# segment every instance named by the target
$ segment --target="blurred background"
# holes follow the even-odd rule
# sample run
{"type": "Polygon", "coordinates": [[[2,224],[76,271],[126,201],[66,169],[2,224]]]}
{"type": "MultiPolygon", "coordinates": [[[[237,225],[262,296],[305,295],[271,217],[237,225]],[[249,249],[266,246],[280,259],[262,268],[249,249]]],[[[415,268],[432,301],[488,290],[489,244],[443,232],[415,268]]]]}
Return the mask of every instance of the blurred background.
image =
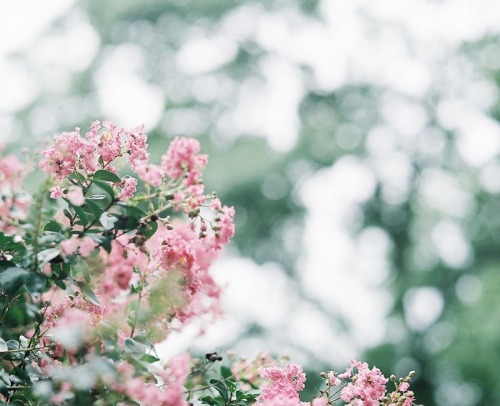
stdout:
{"type": "Polygon", "coordinates": [[[451,406],[500,405],[500,299],[500,100],[500,3],[494,0],[269,0],[108,0],[52,0],[38,1],[19,0],[0,3],[0,139],[8,153],[40,147],[48,136],[80,127],[85,131],[92,120],[110,119],[129,129],[143,122],[149,134],[153,161],[159,158],[175,135],[196,136],[211,159],[205,177],[208,190],[216,190],[225,203],[237,207],[237,236],[214,270],[217,280],[227,286],[224,302],[228,313],[200,339],[195,337],[199,325],[172,337],[164,347],[165,354],[189,347],[199,351],[234,349],[249,357],[261,349],[287,355],[310,370],[308,391],[315,391],[320,370],[344,368],[351,357],[361,358],[381,368],[386,374],[416,371],[415,390],[419,403],[451,406]]]}

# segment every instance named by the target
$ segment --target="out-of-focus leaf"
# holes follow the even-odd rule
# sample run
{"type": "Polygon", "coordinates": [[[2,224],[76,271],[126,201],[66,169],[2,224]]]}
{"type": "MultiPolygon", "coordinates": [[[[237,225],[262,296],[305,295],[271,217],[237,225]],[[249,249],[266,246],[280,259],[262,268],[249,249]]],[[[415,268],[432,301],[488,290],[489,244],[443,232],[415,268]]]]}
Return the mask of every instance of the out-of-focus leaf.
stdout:
{"type": "Polygon", "coordinates": [[[11,295],[15,293],[25,282],[27,278],[29,273],[27,270],[17,267],[11,267],[4,270],[0,273],[0,288],[7,294],[11,295]]]}
{"type": "Polygon", "coordinates": [[[96,305],[100,305],[99,301],[96,295],[92,289],[89,284],[80,281],[76,281],[76,283],[81,291],[86,297],[88,299],[94,304],[96,305]]]}
{"type": "Polygon", "coordinates": [[[48,280],[47,276],[41,273],[31,272],[28,276],[26,280],[26,287],[29,293],[33,295],[38,295],[42,293],[46,290],[48,284],[48,280]]]}
{"type": "Polygon", "coordinates": [[[142,344],[138,342],[131,338],[126,338],[124,341],[124,348],[126,353],[137,359],[141,359],[145,354],[147,348],[142,344]]]}
{"type": "Polygon", "coordinates": [[[104,181],[94,179],[93,182],[93,183],[105,192],[109,198],[109,199],[114,200],[115,196],[115,194],[113,188],[109,184],[104,181]]]}
{"type": "Polygon", "coordinates": [[[121,182],[121,178],[119,177],[115,174],[109,171],[105,170],[99,170],[94,173],[93,178],[95,180],[109,181],[115,183],[121,182]]]}
{"type": "Polygon", "coordinates": [[[37,258],[39,262],[40,266],[42,266],[48,263],[59,255],[61,252],[59,249],[55,248],[49,248],[38,253],[37,258]]]}

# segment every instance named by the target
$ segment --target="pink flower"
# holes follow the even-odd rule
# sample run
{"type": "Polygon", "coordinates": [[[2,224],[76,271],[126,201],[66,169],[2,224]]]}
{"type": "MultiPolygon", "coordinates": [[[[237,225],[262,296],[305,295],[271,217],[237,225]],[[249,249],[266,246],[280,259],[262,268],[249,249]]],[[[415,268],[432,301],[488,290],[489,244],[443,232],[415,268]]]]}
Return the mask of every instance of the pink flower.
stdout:
{"type": "Polygon", "coordinates": [[[61,188],[58,186],[57,186],[50,189],[50,197],[54,199],[55,199],[59,198],[63,196],[63,192],[61,188]]]}
{"type": "Polygon", "coordinates": [[[352,373],[352,368],[357,368],[357,372],[355,376],[352,377],[352,382],[347,384],[341,391],[341,398],[346,402],[351,402],[355,400],[360,400],[362,405],[371,405],[378,406],[380,399],[386,395],[386,384],[388,381],[378,368],[369,369],[368,364],[354,360],[350,360],[351,368],[348,368],[349,373],[352,373]]]}
{"type": "Polygon", "coordinates": [[[259,372],[261,377],[273,381],[270,385],[262,387],[262,393],[258,396],[259,401],[272,401],[284,398],[292,401],[299,402],[299,398],[298,391],[303,390],[306,377],[299,365],[294,364],[290,364],[286,366],[285,370],[277,367],[262,368],[259,372]]]}
{"type": "Polygon", "coordinates": [[[123,201],[133,197],[136,191],[138,180],[132,177],[127,177],[122,179],[121,190],[120,189],[119,199],[123,201]]]}
{"type": "Polygon", "coordinates": [[[105,121],[103,124],[105,131],[99,132],[101,128],[99,121],[94,121],[91,126],[91,131],[86,134],[87,139],[93,144],[99,156],[101,156],[104,163],[108,163],[114,160],[121,155],[122,149],[120,134],[124,131],[118,128],[115,124],[110,121],[105,121]]]}
{"type": "Polygon", "coordinates": [[[148,144],[147,143],[147,136],[144,132],[144,125],[136,127],[133,131],[126,132],[126,144],[128,151],[128,160],[133,170],[136,170],[136,165],[140,163],[147,163],[149,155],[147,151],[148,144]]]}
{"type": "Polygon", "coordinates": [[[67,199],[75,206],[80,206],[84,204],[85,202],[85,198],[82,191],[81,187],[77,186],[70,186],[66,194],[67,199]]]}
{"type": "Polygon", "coordinates": [[[72,172],[81,168],[88,173],[94,173],[98,168],[98,164],[94,146],[80,136],[80,129],[76,128],[74,132],[64,132],[55,138],[52,146],[42,152],[43,157],[40,163],[40,168],[53,176],[56,180],[60,180],[64,177],[70,175],[72,172]]]}
{"type": "Polygon", "coordinates": [[[134,163],[133,168],[139,176],[141,180],[152,185],[153,186],[157,187],[161,185],[165,176],[163,169],[157,165],[149,164],[146,160],[142,161],[137,159],[134,163]]]}
{"type": "Polygon", "coordinates": [[[322,398],[317,398],[312,401],[311,406],[327,406],[328,404],[328,399],[324,397],[320,397],[322,398]]]}
{"type": "Polygon", "coordinates": [[[335,372],[331,371],[328,374],[328,378],[331,385],[336,386],[340,385],[341,384],[341,380],[336,376],[335,372]]]}
{"type": "Polygon", "coordinates": [[[97,246],[96,242],[91,238],[87,236],[86,236],[81,239],[79,243],[81,245],[79,246],[80,254],[84,257],[88,257],[94,250],[97,246]]]}
{"type": "Polygon", "coordinates": [[[201,178],[201,174],[208,161],[208,156],[199,153],[200,147],[198,140],[191,138],[186,138],[176,137],[172,142],[166,154],[162,156],[162,160],[161,167],[170,178],[177,179],[185,174],[186,178],[185,180],[187,185],[193,185],[201,178]]]}
{"type": "Polygon", "coordinates": [[[81,239],[74,235],[72,238],[61,242],[61,246],[62,250],[65,255],[71,255],[77,252],[78,248],[81,256],[84,257],[88,257],[97,246],[97,245],[93,239],[87,236],[86,236],[81,239]]]}
{"type": "Polygon", "coordinates": [[[71,255],[77,251],[79,244],[78,240],[74,235],[71,239],[67,240],[61,242],[61,246],[63,253],[67,255],[71,255]]]}

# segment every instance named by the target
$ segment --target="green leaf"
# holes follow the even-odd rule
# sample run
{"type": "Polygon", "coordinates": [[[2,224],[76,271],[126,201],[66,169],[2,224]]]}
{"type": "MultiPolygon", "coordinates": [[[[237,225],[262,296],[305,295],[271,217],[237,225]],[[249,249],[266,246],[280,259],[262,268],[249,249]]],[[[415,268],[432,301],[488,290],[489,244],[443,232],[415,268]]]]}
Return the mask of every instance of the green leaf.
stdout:
{"type": "Polygon", "coordinates": [[[200,400],[201,401],[205,404],[207,404],[213,406],[218,406],[219,404],[219,402],[211,396],[203,396],[205,397],[201,397],[200,400]]]}
{"type": "Polygon", "coordinates": [[[97,236],[100,238],[98,238],[100,246],[109,254],[111,251],[112,247],[111,243],[112,239],[111,236],[107,235],[103,235],[101,236],[97,236]]]}
{"type": "Polygon", "coordinates": [[[26,287],[29,293],[36,296],[42,293],[46,290],[48,283],[48,279],[46,275],[39,273],[31,272],[28,276],[26,280],[26,287]]]}
{"type": "Polygon", "coordinates": [[[100,305],[99,301],[96,295],[93,291],[89,284],[86,283],[81,281],[76,281],[76,283],[82,292],[92,303],[96,305],[100,305]]]}
{"type": "Polygon", "coordinates": [[[1,338],[0,339],[0,353],[3,352],[7,351],[8,349],[7,343],[1,338]]]}
{"type": "Polygon", "coordinates": [[[224,384],[223,382],[215,379],[212,379],[209,381],[213,388],[217,390],[225,402],[227,402],[230,398],[229,394],[228,393],[228,389],[224,384]]]}
{"type": "Polygon", "coordinates": [[[126,338],[124,341],[124,346],[125,352],[133,357],[133,358],[140,359],[144,356],[146,351],[146,347],[142,344],[138,342],[131,338],[126,338]]]}
{"type": "MultiPolygon", "coordinates": [[[[4,356],[5,359],[12,360],[20,360],[24,359],[25,355],[24,352],[13,352],[11,353],[6,353],[4,356]]],[[[6,342],[6,343],[9,350],[17,350],[21,348],[22,348],[19,342],[15,340],[10,340],[6,342]]],[[[10,372],[12,375],[12,370],[10,372]]]]}
{"type": "Polygon", "coordinates": [[[233,375],[230,369],[226,366],[221,366],[220,371],[221,375],[224,379],[228,379],[232,377],[233,377],[233,375]]]}
{"type": "Polygon", "coordinates": [[[93,183],[105,192],[111,200],[114,200],[115,196],[115,194],[113,188],[109,184],[104,181],[102,181],[94,179],[93,182],[93,183]]]}
{"type": "Polygon", "coordinates": [[[159,360],[160,359],[155,356],[148,354],[144,354],[140,359],[140,361],[142,361],[146,362],[151,363],[159,361],[159,360]]]}
{"type": "Polygon", "coordinates": [[[60,233],[62,230],[61,226],[57,221],[53,220],[51,220],[45,225],[43,230],[46,231],[50,231],[60,233]]]}
{"type": "Polygon", "coordinates": [[[6,269],[0,273],[0,286],[3,291],[7,294],[11,295],[15,293],[25,282],[27,278],[29,273],[27,270],[17,267],[11,267],[6,269]]]}
{"type": "Polygon", "coordinates": [[[66,199],[64,199],[68,204],[76,213],[83,226],[86,226],[89,222],[86,215],[85,211],[82,207],[73,205],[73,204],[66,199]]]}
{"type": "Polygon", "coordinates": [[[40,266],[42,266],[48,263],[59,255],[61,251],[59,249],[53,248],[49,248],[38,253],[37,258],[40,264],[40,266]]]}
{"type": "Polygon", "coordinates": [[[237,388],[237,384],[234,381],[230,380],[226,380],[226,385],[228,389],[231,393],[235,392],[237,388]]]}
{"type": "Polygon", "coordinates": [[[121,178],[115,174],[109,171],[105,170],[99,170],[94,173],[93,177],[94,181],[95,179],[99,180],[108,181],[115,183],[121,182],[121,178]]]}
{"type": "Polygon", "coordinates": [[[73,217],[70,212],[66,209],[63,209],[63,214],[69,219],[71,224],[73,224],[74,219],[73,218],[73,217]]]}
{"type": "Polygon", "coordinates": [[[72,275],[76,276],[81,275],[83,276],[85,283],[89,284],[91,279],[90,272],[88,264],[85,261],[79,260],[74,264],[73,264],[71,269],[72,273],[72,275]]]}
{"type": "Polygon", "coordinates": [[[158,228],[158,224],[156,221],[152,221],[148,223],[146,227],[144,227],[144,233],[143,231],[144,236],[148,239],[152,237],[154,235],[158,228]]]}
{"type": "Polygon", "coordinates": [[[60,289],[65,290],[66,288],[66,284],[61,280],[54,280],[54,284],[60,288],[60,289]]]}

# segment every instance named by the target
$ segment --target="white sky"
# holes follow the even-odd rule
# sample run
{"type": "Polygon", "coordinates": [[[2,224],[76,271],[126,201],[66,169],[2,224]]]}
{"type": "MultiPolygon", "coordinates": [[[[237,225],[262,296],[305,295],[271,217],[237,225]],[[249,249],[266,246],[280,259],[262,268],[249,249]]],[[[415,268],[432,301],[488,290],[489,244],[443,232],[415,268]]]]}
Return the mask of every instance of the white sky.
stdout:
{"type": "MultiPolygon", "coordinates": [[[[484,113],[498,95],[494,84],[477,79],[467,61],[456,59],[452,54],[465,41],[473,41],[487,34],[500,32],[500,2],[496,0],[370,0],[323,0],[320,4],[321,22],[304,16],[291,8],[285,8],[278,13],[267,12],[258,4],[242,6],[226,17],[211,39],[196,31],[176,56],[175,69],[193,77],[193,92],[200,75],[207,74],[209,78],[200,87],[205,98],[220,97],[233,91],[231,82],[219,87],[216,78],[210,83],[209,73],[234,57],[237,42],[252,37],[271,54],[258,65],[266,79],[262,84],[251,80],[236,84],[237,106],[221,117],[216,128],[227,138],[243,132],[264,136],[276,150],[286,151],[293,146],[299,131],[298,107],[306,89],[298,63],[311,67],[313,80],[308,86],[327,92],[349,83],[364,81],[382,86],[400,96],[381,100],[383,123],[368,134],[369,162],[346,156],[333,166],[315,174],[297,190],[308,209],[301,269],[302,281],[309,291],[335,312],[341,312],[352,324],[354,336],[346,337],[330,328],[320,313],[298,302],[277,264],[259,267],[247,260],[232,258],[220,262],[215,269],[218,278],[229,285],[225,300],[230,311],[218,328],[208,332],[202,344],[207,348],[223,345],[241,330],[243,321],[257,321],[277,334],[267,343],[245,343],[240,347],[276,346],[270,350],[280,350],[287,338],[278,336],[284,332],[297,344],[314,350],[320,355],[327,353],[337,362],[355,355],[359,349],[379,343],[384,337],[391,297],[381,286],[391,271],[387,258],[391,247],[383,230],[368,229],[356,241],[350,237],[345,224],[360,215],[356,205],[371,197],[376,179],[382,182],[384,196],[396,203],[407,195],[406,183],[411,173],[408,148],[415,148],[430,156],[441,153],[443,144],[442,134],[424,130],[429,118],[418,102],[435,83],[438,67],[445,71],[439,77],[448,97],[436,109],[440,125],[457,131],[459,152],[471,166],[483,168],[481,180],[487,190],[500,191],[499,168],[490,161],[500,150],[500,127],[484,113]],[[261,301],[257,304],[250,293],[254,291],[261,301]]],[[[27,54],[30,62],[63,91],[70,72],[86,69],[97,51],[100,40],[83,13],[73,13],[65,34],[53,34],[40,37],[52,20],[62,15],[74,4],[74,0],[46,0],[42,2],[19,0],[0,3],[0,139],[8,141],[13,127],[12,113],[30,103],[46,83],[34,79],[33,72],[11,55],[18,52],[27,54]]],[[[99,104],[104,114],[126,127],[142,122],[150,129],[160,122],[166,95],[160,85],[146,82],[139,72],[145,62],[143,50],[128,43],[108,54],[94,80],[99,104]]],[[[423,177],[421,193],[430,206],[447,211],[453,205],[451,216],[462,217],[469,212],[471,197],[453,175],[437,171],[423,177]],[[444,188],[450,193],[435,193],[444,188]]],[[[436,242],[435,247],[421,245],[422,252],[434,251],[434,256],[458,268],[465,266],[470,259],[467,243],[457,223],[452,219],[437,224],[430,232],[429,239],[436,242]],[[452,256],[459,248],[464,257],[452,256]]],[[[408,324],[416,330],[425,328],[438,318],[442,308],[442,299],[436,291],[426,287],[410,292],[405,301],[408,324]]],[[[50,121],[43,110],[34,114],[38,128],[50,130],[50,121]]],[[[485,56],[500,68],[500,46],[485,56]]],[[[186,121],[173,118],[167,123],[173,132],[186,121]]],[[[193,126],[204,120],[189,112],[183,112],[193,126]]],[[[348,134],[342,142],[347,146],[354,141],[348,134]]]]}

